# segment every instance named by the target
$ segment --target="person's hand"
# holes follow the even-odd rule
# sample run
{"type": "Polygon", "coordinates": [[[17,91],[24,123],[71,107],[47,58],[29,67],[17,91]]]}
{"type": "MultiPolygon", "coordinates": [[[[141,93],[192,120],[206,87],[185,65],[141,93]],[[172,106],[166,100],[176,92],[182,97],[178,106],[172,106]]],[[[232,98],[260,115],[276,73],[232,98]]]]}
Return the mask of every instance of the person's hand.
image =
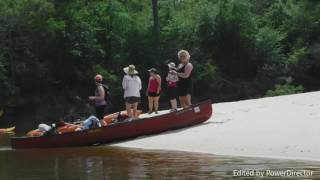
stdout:
{"type": "Polygon", "coordinates": [[[89,96],[89,100],[94,100],[95,98],[95,96],[89,96]]]}
{"type": "Polygon", "coordinates": [[[171,70],[170,73],[176,75],[178,73],[174,70],[171,70]]]}

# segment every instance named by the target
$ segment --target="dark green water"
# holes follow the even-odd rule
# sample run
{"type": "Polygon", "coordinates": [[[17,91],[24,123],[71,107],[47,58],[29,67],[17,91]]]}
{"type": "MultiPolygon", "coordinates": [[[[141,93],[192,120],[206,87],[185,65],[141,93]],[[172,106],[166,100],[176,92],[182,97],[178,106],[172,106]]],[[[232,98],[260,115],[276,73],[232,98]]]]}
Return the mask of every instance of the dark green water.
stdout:
{"type": "MultiPolygon", "coordinates": [[[[309,177],[303,177],[303,179],[309,179],[320,178],[320,162],[281,160],[258,158],[248,158],[217,156],[205,154],[170,151],[151,151],[104,146],[72,148],[47,149],[39,150],[12,150],[9,145],[9,140],[7,135],[0,135],[0,180],[20,179],[27,180],[60,180],[83,179],[89,180],[94,179],[100,180],[105,179],[178,179],[229,179],[238,178],[233,175],[233,170],[252,169],[264,171],[267,170],[286,170],[290,169],[301,170],[309,170],[313,172],[313,175],[309,177]]],[[[255,177],[248,177],[248,179],[257,179],[256,175],[255,177]]],[[[278,177],[268,178],[269,179],[279,179],[278,177]]],[[[298,177],[294,179],[302,179],[302,177],[298,177]]]]}

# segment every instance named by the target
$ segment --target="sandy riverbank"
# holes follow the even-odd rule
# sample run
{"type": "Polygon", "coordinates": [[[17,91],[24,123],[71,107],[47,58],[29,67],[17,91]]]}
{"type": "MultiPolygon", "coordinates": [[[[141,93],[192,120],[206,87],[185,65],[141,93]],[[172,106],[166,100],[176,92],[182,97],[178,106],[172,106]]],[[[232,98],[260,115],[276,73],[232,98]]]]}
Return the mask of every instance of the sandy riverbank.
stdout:
{"type": "Polygon", "coordinates": [[[204,124],[194,127],[165,133],[153,136],[145,137],[122,143],[115,144],[116,146],[137,148],[174,150],[196,152],[209,153],[219,155],[250,156],[310,160],[320,160],[320,92],[313,92],[301,94],[249,100],[242,101],[213,104],[214,114],[210,120],[204,124]]]}

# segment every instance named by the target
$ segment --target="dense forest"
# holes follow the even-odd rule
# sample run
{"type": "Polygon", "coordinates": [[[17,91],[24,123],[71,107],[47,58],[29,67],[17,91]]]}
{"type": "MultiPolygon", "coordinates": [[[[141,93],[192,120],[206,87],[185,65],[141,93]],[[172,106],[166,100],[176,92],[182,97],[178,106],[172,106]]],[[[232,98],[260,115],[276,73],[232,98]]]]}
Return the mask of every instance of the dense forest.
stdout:
{"type": "MultiPolygon", "coordinates": [[[[27,121],[54,121],[61,117],[90,112],[90,105],[87,98],[95,88],[93,78],[97,72],[105,76],[105,83],[111,87],[113,110],[123,109],[121,82],[123,75],[122,68],[130,64],[135,64],[139,72],[145,89],[147,82],[148,74],[146,70],[152,67],[159,69],[163,79],[167,72],[167,63],[171,61],[178,63],[177,52],[181,49],[187,49],[191,55],[191,60],[195,68],[193,102],[209,98],[216,102],[236,100],[311,91],[320,89],[320,2],[316,0],[67,0],[0,0],[0,109],[4,110],[5,117],[27,121]]],[[[164,93],[161,99],[163,108],[169,105],[164,93]]]]}

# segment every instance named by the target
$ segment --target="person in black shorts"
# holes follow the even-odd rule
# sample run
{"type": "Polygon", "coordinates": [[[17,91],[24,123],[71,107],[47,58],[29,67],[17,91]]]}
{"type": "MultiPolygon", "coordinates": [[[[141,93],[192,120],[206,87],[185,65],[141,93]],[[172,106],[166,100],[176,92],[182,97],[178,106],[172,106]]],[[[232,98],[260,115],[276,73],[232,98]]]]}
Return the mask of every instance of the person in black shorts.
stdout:
{"type": "Polygon", "coordinates": [[[140,101],[140,91],[142,87],[140,78],[138,75],[138,70],[137,72],[134,65],[128,65],[130,66],[126,67],[123,69],[126,74],[123,78],[122,84],[124,91],[124,98],[127,112],[129,119],[134,119],[138,118],[138,115],[137,108],[140,101]]]}
{"type": "Polygon", "coordinates": [[[167,84],[167,94],[170,101],[171,106],[171,110],[169,111],[176,111],[177,109],[177,99],[176,101],[177,93],[177,84],[178,78],[177,74],[172,71],[175,71],[176,69],[175,63],[171,62],[168,64],[169,70],[168,74],[166,78],[167,84]]]}
{"type": "Polygon", "coordinates": [[[181,63],[179,65],[177,69],[178,70],[174,72],[179,78],[179,80],[177,84],[178,86],[178,91],[180,103],[183,108],[187,108],[187,107],[191,106],[191,95],[193,86],[192,85],[192,77],[193,65],[189,62],[190,60],[190,55],[188,51],[184,50],[180,50],[178,53],[178,59],[179,57],[181,63]]]}
{"type": "Polygon", "coordinates": [[[148,83],[147,93],[148,99],[148,105],[149,109],[148,113],[150,114],[153,112],[153,108],[156,114],[158,113],[159,102],[161,87],[161,78],[156,69],[154,68],[152,68],[148,70],[150,75],[148,83]]]}

